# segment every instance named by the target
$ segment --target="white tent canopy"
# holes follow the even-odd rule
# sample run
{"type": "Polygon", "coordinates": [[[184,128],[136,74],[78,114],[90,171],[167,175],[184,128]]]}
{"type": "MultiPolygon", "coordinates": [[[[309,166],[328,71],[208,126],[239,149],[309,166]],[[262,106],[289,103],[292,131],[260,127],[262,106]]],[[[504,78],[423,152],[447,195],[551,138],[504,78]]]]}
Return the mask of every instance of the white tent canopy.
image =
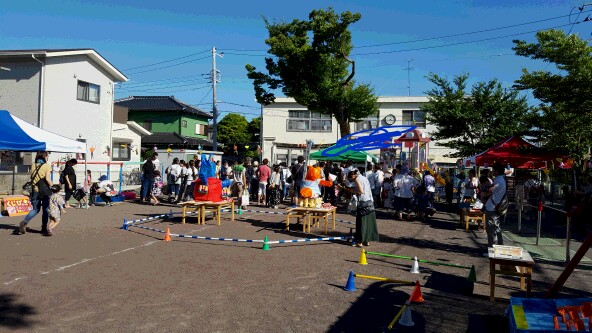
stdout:
{"type": "Polygon", "coordinates": [[[0,110],[0,150],[13,151],[40,151],[42,150],[54,152],[86,153],[87,147],[86,143],[64,137],[60,135],[44,130],[29,123],[11,114],[5,110],[0,110]]]}

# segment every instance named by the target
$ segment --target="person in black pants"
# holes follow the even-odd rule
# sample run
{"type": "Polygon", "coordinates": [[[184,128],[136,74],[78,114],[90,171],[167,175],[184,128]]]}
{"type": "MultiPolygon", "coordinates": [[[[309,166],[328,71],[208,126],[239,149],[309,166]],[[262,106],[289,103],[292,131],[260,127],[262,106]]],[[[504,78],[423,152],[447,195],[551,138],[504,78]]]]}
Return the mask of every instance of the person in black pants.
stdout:
{"type": "Polygon", "coordinates": [[[76,188],[76,173],[73,166],[77,164],[77,159],[71,159],[67,161],[65,167],[63,171],[64,179],[65,203],[65,208],[73,208],[69,205],[69,201],[72,195],[76,188]]]}

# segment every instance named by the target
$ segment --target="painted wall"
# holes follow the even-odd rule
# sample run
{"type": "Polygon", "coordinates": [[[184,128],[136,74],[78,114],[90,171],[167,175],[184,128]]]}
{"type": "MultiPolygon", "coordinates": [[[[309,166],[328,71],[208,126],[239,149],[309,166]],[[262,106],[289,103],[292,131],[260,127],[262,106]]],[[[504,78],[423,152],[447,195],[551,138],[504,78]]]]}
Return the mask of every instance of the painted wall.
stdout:
{"type": "Polygon", "coordinates": [[[152,128],[148,130],[154,133],[177,133],[183,136],[197,138],[207,138],[207,136],[195,134],[195,124],[200,124],[207,125],[208,123],[206,119],[198,116],[193,116],[186,114],[179,115],[177,111],[164,111],[160,112],[156,111],[130,111],[128,114],[128,119],[134,121],[143,127],[146,120],[152,120],[152,128]],[[187,127],[181,127],[182,120],[187,120],[187,127]]]}
{"type": "Polygon", "coordinates": [[[110,158],[106,152],[111,143],[113,96],[113,83],[109,76],[96,65],[87,56],[76,56],[56,57],[47,59],[45,74],[44,101],[44,108],[42,120],[42,127],[47,130],[74,139],[81,137],[85,139],[89,148],[95,146],[95,151],[93,161],[109,161],[110,158]],[[100,86],[100,104],[77,100],[77,94],[78,80],[98,85],[100,86]]]}
{"type": "Polygon", "coordinates": [[[40,74],[41,64],[29,59],[22,62],[13,62],[2,60],[3,67],[10,68],[10,71],[0,70],[0,110],[7,110],[16,116],[34,125],[38,125],[39,96],[40,82],[40,74]]]}
{"type": "Polygon", "coordinates": [[[180,135],[188,137],[199,138],[207,139],[207,127],[208,123],[205,118],[189,116],[190,115],[181,115],[181,121],[187,121],[187,126],[185,127],[181,126],[180,135]],[[195,132],[196,128],[196,124],[204,125],[205,129],[205,135],[196,134],[195,132]]]}

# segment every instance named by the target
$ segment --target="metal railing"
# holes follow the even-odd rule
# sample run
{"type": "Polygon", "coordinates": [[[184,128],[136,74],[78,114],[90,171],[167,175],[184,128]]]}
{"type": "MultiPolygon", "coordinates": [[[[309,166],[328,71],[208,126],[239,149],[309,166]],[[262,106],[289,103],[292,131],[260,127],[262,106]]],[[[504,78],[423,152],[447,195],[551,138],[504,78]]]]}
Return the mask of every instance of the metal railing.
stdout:
{"type": "Polygon", "coordinates": [[[539,202],[537,206],[527,203],[518,200],[517,204],[518,216],[518,232],[520,232],[522,227],[522,211],[524,207],[528,207],[532,208],[537,209],[537,218],[536,237],[536,241],[535,245],[539,246],[540,238],[542,217],[542,213],[544,209],[555,211],[566,215],[566,226],[565,255],[565,261],[568,262],[571,260],[570,246],[571,234],[571,210],[570,212],[550,206],[546,205],[542,202],[539,202]]]}

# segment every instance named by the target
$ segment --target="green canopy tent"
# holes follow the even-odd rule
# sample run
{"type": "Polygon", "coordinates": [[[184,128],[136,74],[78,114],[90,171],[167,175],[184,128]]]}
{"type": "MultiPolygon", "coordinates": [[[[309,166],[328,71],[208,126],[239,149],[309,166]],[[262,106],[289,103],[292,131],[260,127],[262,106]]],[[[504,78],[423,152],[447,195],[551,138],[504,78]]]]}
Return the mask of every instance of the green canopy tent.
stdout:
{"type": "Polygon", "coordinates": [[[338,147],[332,146],[321,151],[318,151],[310,154],[310,159],[320,161],[346,161],[350,160],[357,163],[371,161],[367,159],[369,157],[373,163],[378,163],[378,158],[373,155],[363,151],[355,151],[347,150],[347,147],[338,147]],[[337,155],[335,156],[326,156],[323,154],[324,152],[330,155],[337,155]]]}

